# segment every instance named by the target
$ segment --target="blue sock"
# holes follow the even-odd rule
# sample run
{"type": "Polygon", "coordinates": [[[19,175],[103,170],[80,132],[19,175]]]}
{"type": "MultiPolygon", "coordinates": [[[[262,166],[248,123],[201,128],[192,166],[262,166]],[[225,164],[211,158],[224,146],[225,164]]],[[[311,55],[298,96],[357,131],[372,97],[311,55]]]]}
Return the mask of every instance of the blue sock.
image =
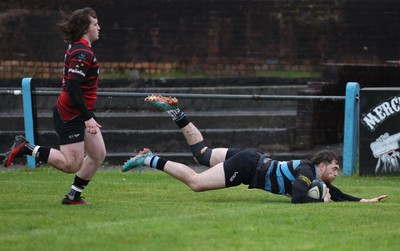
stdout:
{"type": "Polygon", "coordinates": [[[157,167],[157,163],[159,159],[159,157],[157,156],[153,156],[153,157],[150,162],[150,167],[156,169],[157,167]]]}

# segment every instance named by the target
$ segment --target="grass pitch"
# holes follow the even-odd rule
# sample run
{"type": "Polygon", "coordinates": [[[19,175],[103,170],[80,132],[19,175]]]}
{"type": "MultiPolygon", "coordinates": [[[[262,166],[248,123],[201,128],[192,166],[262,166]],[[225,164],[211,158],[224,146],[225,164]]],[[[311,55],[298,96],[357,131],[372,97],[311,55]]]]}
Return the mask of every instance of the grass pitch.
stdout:
{"type": "Polygon", "coordinates": [[[98,172],[83,194],[91,205],[67,206],[61,205],[60,201],[69,188],[74,176],[45,167],[35,169],[5,170],[0,171],[0,250],[52,250],[185,250],[375,250],[399,250],[400,244],[400,198],[400,177],[338,177],[334,183],[345,192],[367,198],[389,193],[389,198],[379,203],[325,203],[293,205],[288,198],[272,194],[259,190],[248,190],[246,186],[200,193],[194,193],[184,185],[163,172],[155,171],[121,173],[118,169],[98,172]]]}

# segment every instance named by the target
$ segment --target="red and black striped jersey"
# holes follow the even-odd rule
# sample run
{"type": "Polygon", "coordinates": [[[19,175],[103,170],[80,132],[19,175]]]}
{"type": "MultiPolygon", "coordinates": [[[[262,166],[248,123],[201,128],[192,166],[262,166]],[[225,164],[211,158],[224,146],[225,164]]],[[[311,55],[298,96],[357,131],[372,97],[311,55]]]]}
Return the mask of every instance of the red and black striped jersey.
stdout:
{"type": "Polygon", "coordinates": [[[99,66],[93,51],[86,40],[81,39],[69,45],[64,56],[64,66],[62,84],[62,89],[56,105],[64,122],[82,114],[80,112],[69,95],[67,91],[68,80],[73,80],[80,83],[80,89],[84,98],[85,103],[89,111],[93,110],[97,96],[99,66]]]}

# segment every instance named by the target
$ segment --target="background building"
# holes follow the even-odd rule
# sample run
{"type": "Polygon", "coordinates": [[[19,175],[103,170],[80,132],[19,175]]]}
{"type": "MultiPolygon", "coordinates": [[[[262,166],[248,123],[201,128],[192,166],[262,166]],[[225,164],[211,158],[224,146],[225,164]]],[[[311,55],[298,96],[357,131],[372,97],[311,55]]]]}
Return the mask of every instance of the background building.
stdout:
{"type": "Polygon", "coordinates": [[[144,73],[156,74],[174,71],[189,74],[204,74],[208,76],[225,76],[254,75],[273,70],[304,71],[320,71],[325,63],[333,63],[382,64],[387,60],[397,59],[399,54],[399,22],[400,2],[395,0],[365,0],[361,1],[349,0],[260,0],[256,1],[242,0],[153,0],[57,1],[43,0],[39,1],[5,0],[0,2],[0,78],[18,77],[24,75],[48,78],[60,78],[62,56],[66,47],[59,35],[55,25],[59,18],[59,10],[67,8],[72,10],[88,6],[92,7],[97,11],[101,27],[101,39],[93,45],[104,74],[123,74],[131,76],[139,76],[144,73]]]}

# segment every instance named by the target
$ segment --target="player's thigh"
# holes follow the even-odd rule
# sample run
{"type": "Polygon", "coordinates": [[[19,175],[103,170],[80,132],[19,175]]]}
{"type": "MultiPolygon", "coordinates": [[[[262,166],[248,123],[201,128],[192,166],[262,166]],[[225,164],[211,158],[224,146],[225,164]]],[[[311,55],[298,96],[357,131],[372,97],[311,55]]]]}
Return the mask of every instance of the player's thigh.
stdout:
{"type": "Polygon", "coordinates": [[[225,161],[228,148],[213,148],[212,151],[210,159],[210,167],[214,167],[216,165],[225,161]]]}
{"type": "Polygon", "coordinates": [[[64,155],[67,162],[67,164],[74,166],[80,166],[83,160],[84,156],[84,142],[76,142],[78,143],[73,143],[64,145],[60,145],[60,152],[64,155]]]}
{"type": "Polygon", "coordinates": [[[224,188],[226,187],[225,182],[225,173],[223,163],[220,163],[211,168],[206,171],[201,173],[197,176],[198,182],[198,184],[202,186],[202,190],[208,190],[224,188]]]}
{"type": "Polygon", "coordinates": [[[95,134],[87,133],[85,134],[84,145],[86,154],[92,158],[97,159],[104,159],[104,158],[106,154],[106,149],[102,134],[100,129],[97,130],[99,131],[95,134]]]}

